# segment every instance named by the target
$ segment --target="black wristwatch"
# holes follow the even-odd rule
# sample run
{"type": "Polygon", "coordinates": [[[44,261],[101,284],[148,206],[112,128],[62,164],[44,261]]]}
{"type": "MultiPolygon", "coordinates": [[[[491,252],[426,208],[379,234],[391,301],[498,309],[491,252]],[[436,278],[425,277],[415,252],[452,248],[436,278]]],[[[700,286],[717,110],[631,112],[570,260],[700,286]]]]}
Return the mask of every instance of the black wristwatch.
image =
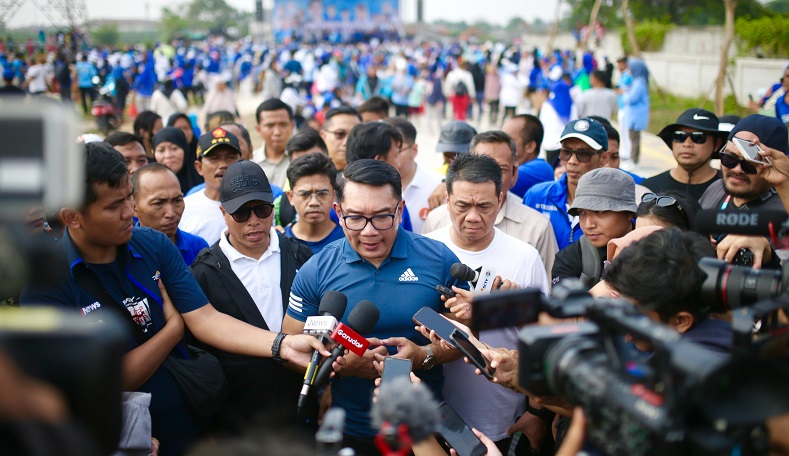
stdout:
{"type": "Polygon", "coordinates": [[[280,332],[275,338],[271,348],[272,354],[272,359],[279,364],[283,364],[287,362],[287,360],[281,359],[280,354],[281,346],[282,342],[287,335],[287,334],[280,332]]]}
{"type": "Polygon", "coordinates": [[[431,349],[430,346],[425,346],[426,354],[426,358],[423,360],[422,367],[423,370],[430,370],[435,364],[435,358],[431,349]]]}

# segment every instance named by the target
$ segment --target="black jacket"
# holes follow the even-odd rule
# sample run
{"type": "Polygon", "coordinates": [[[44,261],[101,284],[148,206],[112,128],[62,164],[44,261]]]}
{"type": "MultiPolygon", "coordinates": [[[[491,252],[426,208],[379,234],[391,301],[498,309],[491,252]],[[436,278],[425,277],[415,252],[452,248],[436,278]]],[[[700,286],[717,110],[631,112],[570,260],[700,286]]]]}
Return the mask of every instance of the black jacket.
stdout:
{"type": "MultiPolygon", "coordinates": [[[[271,359],[232,354],[210,347],[202,347],[217,356],[222,364],[229,383],[229,395],[226,405],[216,418],[215,423],[218,430],[235,432],[252,424],[252,419],[264,419],[268,422],[293,422],[303,375],[278,364],[271,359]]],[[[213,306],[221,312],[260,328],[269,329],[252,298],[231,268],[229,261],[222,251],[218,241],[208,249],[202,250],[191,266],[193,275],[213,306]]],[[[291,287],[298,269],[312,256],[310,249],[296,240],[277,233],[280,245],[282,307],[286,309],[291,287]]]]}

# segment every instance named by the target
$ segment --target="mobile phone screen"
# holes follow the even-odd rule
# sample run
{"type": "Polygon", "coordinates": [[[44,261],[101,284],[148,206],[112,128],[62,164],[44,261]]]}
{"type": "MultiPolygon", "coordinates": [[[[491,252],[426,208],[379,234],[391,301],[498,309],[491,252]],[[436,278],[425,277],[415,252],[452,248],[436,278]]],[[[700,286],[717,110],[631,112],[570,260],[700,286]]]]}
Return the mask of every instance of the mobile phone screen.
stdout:
{"type": "Polygon", "coordinates": [[[752,162],[763,164],[768,164],[767,160],[759,154],[760,148],[758,145],[751,145],[749,141],[738,138],[731,138],[735,144],[745,160],[752,162]]]}
{"type": "Polygon", "coordinates": [[[439,407],[440,420],[436,430],[449,446],[454,449],[461,456],[480,456],[486,454],[487,450],[484,445],[468,426],[445,401],[439,407]]]}
{"type": "MultiPolygon", "coordinates": [[[[432,309],[423,306],[413,317],[413,321],[419,324],[423,325],[429,329],[434,331],[440,338],[453,345],[455,344],[451,339],[452,332],[459,329],[447,319],[443,317],[432,309]]],[[[465,332],[461,331],[466,336],[465,332]]]]}
{"type": "Polygon", "coordinates": [[[520,326],[537,322],[539,313],[545,298],[541,291],[535,288],[524,289],[501,292],[475,297],[472,304],[472,318],[471,329],[477,331],[497,329],[505,327],[520,326]]]}
{"type": "Polygon", "coordinates": [[[452,333],[451,338],[457,348],[478,368],[486,378],[491,379],[493,376],[493,372],[488,361],[475,345],[472,343],[466,335],[456,330],[456,331],[452,333]]]}
{"type": "Polygon", "coordinates": [[[388,357],[385,360],[382,376],[382,385],[385,385],[400,377],[408,379],[410,383],[410,373],[412,369],[412,362],[407,359],[403,359],[388,357]]]}

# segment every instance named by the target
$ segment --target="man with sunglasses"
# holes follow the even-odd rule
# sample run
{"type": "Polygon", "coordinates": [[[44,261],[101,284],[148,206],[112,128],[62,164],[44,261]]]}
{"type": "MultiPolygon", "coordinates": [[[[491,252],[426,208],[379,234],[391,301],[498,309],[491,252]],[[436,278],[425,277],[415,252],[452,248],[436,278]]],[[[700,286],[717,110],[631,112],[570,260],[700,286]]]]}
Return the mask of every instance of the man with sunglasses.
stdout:
{"type": "MultiPolygon", "coordinates": [[[[729,134],[728,139],[720,153],[723,175],[723,179],[715,182],[704,193],[699,201],[703,209],[731,210],[735,209],[784,211],[784,207],[776,191],[771,184],[759,175],[762,165],[744,160],[733,140],[737,138],[748,141],[758,141],[761,145],[786,153],[789,141],[786,126],[777,118],[755,114],[745,118],[736,124],[729,134]]],[[[780,263],[766,238],[758,236],[729,235],[716,233],[718,257],[730,262],[742,248],[750,250],[753,254],[755,266],[778,266],[780,263]]]]}
{"type": "Polygon", "coordinates": [[[568,214],[568,209],[573,203],[578,183],[582,176],[588,172],[606,165],[610,156],[608,152],[608,137],[605,129],[600,122],[587,118],[570,121],[566,126],[560,139],[561,146],[559,157],[566,171],[557,181],[540,183],[531,188],[524,197],[523,203],[540,212],[550,220],[560,250],[574,242],[583,234],[577,217],[568,214]]]}
{"type": "Polygon", "coordinates": [[[459,354],[446,352],[437,344],[432,344],[414,329],[412,316],[424,306],[439,312],[446,310],[434,287],[438,285],[468,289],[468,285],[451,277],[450,268],[459,258],[442,243],[407,231],[398,226],[403,215],[402,185],[398,170],[383,160],[362,159],[349,164],[337,179],[335,209],[346,238],[330,244],[312,258],[300,269],[292,287],[286,316],[283,322],[283,330],[290,334],[301,334],[307,317],[317,315],[321,297],[327,290],[338,290],[348,297],[347,317],[360,300],[371,300],[380,310],[380,317],[373,332],[361,335],[372,339],[373,344],[363,357],[347,354],[339,374],[331,383],[332,405],[346,410],[345,444],[354,448],[358,454],[378,454],[372,440],[377,431],[371,427],[369,414],[374,381],[378,374],[373,364],[377,355],[411,359],[414,370],[437,396],[441,396],[443,378],[441,364],[458,358],[459,354]]]}
{"type": "MultiPolygon", "coordinates": [[[[192,273],[211,303],[219,311],[256,327],[275,332],[280,332],[291,286],[298,270],[312,255],[310,249],[295,239],[286,237],[272,228],[274,199],[267,177],[260,166],[250,161],[239,161],[228,167],[221,188],[221,212],[227,226],[219,240],[197,257],[192,266],[192,273]]],[[[226,405],[215,420],[215,431],[239,430],[259,413],[292,418],[292,411],[299,395],[301,376],[272,360],[240,355],[206,347],[220,359],[229,382],[229,395],[226,405]]]]}
{"type": "Polygon", "coordinates": [[[349,106],[342,106],[330,109],[326,114],[324,124],[319,134],[326,144],[329,155],[334,163],[337,170],[342,171],[346,165],[346,145],[348,135],[353,127],[362,122],[362,118],[356,110],[349,106]]]}
{"type": "Polygon", "coordinates": [[[641,184],[656,193],[663,193],[667,191],[681,191],[690,194],[694,199],[698,200],[709,186],[721,177],[721,172],[710,166],[710,160],[717,157],[717,153],[725,141],[726,133],[719,130],[719,120],[716,115],[711,112],[697,108],[690,108],[681,114],[676,123],[666,126],[658,135],[672,151],[677,166],[665,172],[644,180],[641,184]]]}

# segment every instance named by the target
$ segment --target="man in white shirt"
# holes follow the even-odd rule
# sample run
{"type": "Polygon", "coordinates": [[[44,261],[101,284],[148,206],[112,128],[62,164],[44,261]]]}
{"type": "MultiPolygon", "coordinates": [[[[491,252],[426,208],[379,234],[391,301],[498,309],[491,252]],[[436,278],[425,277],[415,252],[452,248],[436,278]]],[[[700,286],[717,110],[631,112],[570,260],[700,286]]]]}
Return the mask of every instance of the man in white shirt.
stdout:
{"type": "Polygon", "coordinates": [[[255,129],[263,140],[263,144],[260,149],[254,151],[253,160],[260,165],[271,183],[281,188],[285,186],[287,178],[286,173],[290,160],[286,153],[286,144],[292,135],[295,127],[292,108],[278,98],[271,98],[261,103],[256,110],[256,118],[257,122],[255,129]]]}
{"type": "Polygon", "coordinates": [[[230,165],[240,160],[242,155],[237,137],[221,127],[217,127],[199,138],[196,154],[195,168],[205,181],[205,189],[188,196],[184,199],[185,207],[179,226],[181,230],[203,238],[210,245],[218,241],[222,232],[227,228],[220,207],[220,190],[223,176],[230,165]]]}
{"type": "MultiPolygon", "coordinates": [[[[493,158],[479,154],[463,154],[458,156],[448,170],[446,199],[452,223],[426,236],[444,243],[465,264],[473,268],[483,266],[495,269],[495,274],[522,288],[537,288],[548,294],[548,278],[538,253],[532,246],[500,231],[493,225],[504,200],[504,192],[499,164],[493,158]]],[[[443,393],[448,403],[469,425],[481,431],[506,451],[510,444],[508,430],[526,410],[526,397],[487,381],[484,377],[475,375],[473,367],[458,360],[445,365],[445,381],[443,393]]],[[[518,345],[517,328],[512,327],[494,330],[481,331],[479,340],[492,346],[516,349],[518,345]]]]}
{"type": "Polygon", "coordinates": [[[417,131],[411,122],[398,116],[384,120],[399,130],[403,136],[403,141],[398,158],[400,165],[398,170],[401,176],[403,191],[403,198],[407,206],[413,232],[422,234],[422,228],[430,210],[428,199],[433,191],[442,181],[443,177],[438,173],[423,166],[419,166],[415,161],[418,151],[416,140],[417,131]]]}

